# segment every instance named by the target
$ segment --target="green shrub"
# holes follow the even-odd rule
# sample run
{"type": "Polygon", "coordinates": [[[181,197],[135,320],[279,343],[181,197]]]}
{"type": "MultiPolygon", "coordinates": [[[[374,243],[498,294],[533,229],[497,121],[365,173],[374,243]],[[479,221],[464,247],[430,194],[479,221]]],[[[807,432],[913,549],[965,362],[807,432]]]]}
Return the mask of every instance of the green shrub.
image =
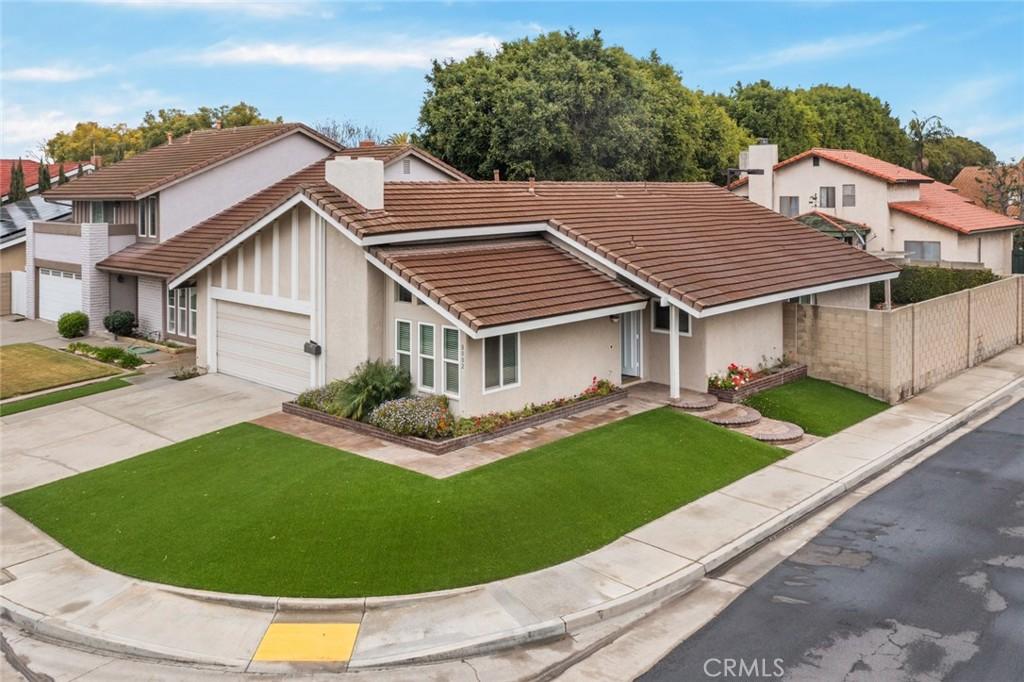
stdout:
{"type": "Polygon", "coordinates": [[[142,358],[122,348],[115,346],[98,347],[82,342],[74,342],[69,344],[67,350],[73,353],[92,358],[102,362],[128,369],[134,369],[145,363],[142,358]]]}
{"type": "MultiPolygon", "coordinates": [[[[999,277],[987,269],[957,269],[920,266],[906,266],[892,283],[892,304],[897,305],[905,305],[920,302],[997,281],[999,277]]],[[[884,302],[884,283],[873,283],[871,287],[871,302],[873,306],[884,302]]]]}
{"type": "Polygon", "coordinates": [[[89,318],[84,312],[78,311],[65,313],[59,317],[57,325],[58,331],[63,338],[73,338],[85,336],[88,331],[89,325],[89,318]]]}
{"type": "Polygon", "coordinates": [[[362,421],[375,408],[385,402],[406,396],[411,392],[411,379],[407,373],[390,362],[380,361],[369,361],[360,364],[347,379],[334,381],[323,387],[304,392],[295,401],[301,406],[338,416],[362,421]]]}
{"type": "Polygon", "coordinates": [[[375,408],[369,415],[367,421],[373,425],[398,435],[434,439],[447,437],[452,435],[453,418],[446,398],[442,396],[412,396],[385,402],[375,408]]]}
{"type": "Polygon", "coordinates": [[[116,310],[104,317],[103,324],[107,331],[117,336],[131,336],[137,326],[137,324],[134,313],[126,310],[116,310]]]}

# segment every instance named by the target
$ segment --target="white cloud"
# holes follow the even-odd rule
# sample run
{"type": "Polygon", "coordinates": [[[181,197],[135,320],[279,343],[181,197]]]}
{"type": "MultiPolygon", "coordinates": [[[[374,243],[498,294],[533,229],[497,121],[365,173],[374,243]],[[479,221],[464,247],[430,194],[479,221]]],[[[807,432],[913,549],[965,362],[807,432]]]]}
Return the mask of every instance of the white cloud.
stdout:
{"type": "Polygon", "coordinates": [[[4,158],[23,156],[37,156],[39,143],[59,130],[72,128],[77,121],[59,109],[27,110],[19,105],[0,105],[4,122],[0,136],[0,151],[4,158]]]}
{"type": "Polygon", "coordinates": [[[84,0],[90,3],[148,10],[190,10],[220,12],[231,12],[259,18],[276,19],[292,16],[306,16],[314,13],[320,3],[309,0],[137,0],[84,0]]]}
{"type": "Polygon", "coordinates": [[[924,24],[915,24],[909,26],[872,33],[866,33],[827,37],[817,41],[794,44],[788,47],[764,53],[724,67],[718,71],[723,73],[760,70],[800,63],[807,63],[856,55],[876,47],[901,40],[923,29],[924,24]]]}
{"type": "Polygon", "coordinates": [[[390,70],[404,68],[428,69],[432,59],[463,58],[480,49],[494,51],[500,44],[500,39],[487,34],[434,39],[391,39],[387,44],[359,45],[340,43],[313,45],[298,43],[277,43],[273,42],[247,43],[226,42],[215,45],[181,60],[210,66],[237,65],[263,65],[300,67],[329,72],[351,67],[361,67],[390,70]]]}
{"type": "Polygon", "coordinates": [[[110,69],[110,67],[86,68],[70,65],[56,65],[38,66],[11,69],[3,71],[0,76],[4,81],[26,81],[60,83],[72,82],[91,78],[110,69]]]}

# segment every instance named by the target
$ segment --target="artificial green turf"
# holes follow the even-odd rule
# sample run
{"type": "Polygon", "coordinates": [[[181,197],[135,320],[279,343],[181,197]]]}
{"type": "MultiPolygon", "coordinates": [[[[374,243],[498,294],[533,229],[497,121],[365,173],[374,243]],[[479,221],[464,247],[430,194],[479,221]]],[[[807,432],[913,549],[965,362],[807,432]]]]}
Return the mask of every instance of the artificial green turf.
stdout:
{"type": "Polygon", "coordinates": [[[830,436],[888,408],[886,403],[849,389],[828,382],[810,378],[804,378],[751,396],[745,402],[766,417],[794,423],[800,426],[808,433],[819,436],[830,436]]]}
{"type": "Polygon", "coordinates": [[[0,405],[0,416],[6,416],[50,405],[131,385],[130,383],[118,378],[52,392],[34,397],[7,403],[0,405]]]}
{"type": "Polygon", "coordinates": [[[85,559],[118,572],[159,582],[231,592],[295,596],[355,596],[411,593],[480,583],[553,565],[598,548],[641,525],[783,457],[786,452],[669,409],[659,409],[596,428],[441,481],[251,424],[241,424],[4,498],[6,504],[85,559]]]}

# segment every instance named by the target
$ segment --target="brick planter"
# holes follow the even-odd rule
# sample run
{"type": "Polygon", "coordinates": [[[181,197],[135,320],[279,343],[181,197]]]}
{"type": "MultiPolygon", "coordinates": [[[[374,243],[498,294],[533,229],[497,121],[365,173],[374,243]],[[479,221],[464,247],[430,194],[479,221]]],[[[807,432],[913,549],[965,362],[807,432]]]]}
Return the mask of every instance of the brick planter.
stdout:
{"type": "Polygon", "coordinates": [[[567,417],[600,406],[624,399],[628,394],[628,390],[616,389],[610,394],[573,403],[539,414],[524,418],[490,432],[470,434],[441,440],[431,440],[417,437],[397,435],[367,423],[335,416],[300,406],[293,401],[282,403],[282,409],[284,413],[302,417],[321,423],[353,431],[437,455],[443,454],[550,421],[567,417]]]}
{"type": "Polygon", "coordinates": [[[731,403],[738,403],[753,395],[768,389],[798,380],[807,376],[807,365],[798,364],[776,373],[757,378],[741,386],[737,389],[728,389],[709,387],[707,392],[714,395],[721,401],[731,403]]]}

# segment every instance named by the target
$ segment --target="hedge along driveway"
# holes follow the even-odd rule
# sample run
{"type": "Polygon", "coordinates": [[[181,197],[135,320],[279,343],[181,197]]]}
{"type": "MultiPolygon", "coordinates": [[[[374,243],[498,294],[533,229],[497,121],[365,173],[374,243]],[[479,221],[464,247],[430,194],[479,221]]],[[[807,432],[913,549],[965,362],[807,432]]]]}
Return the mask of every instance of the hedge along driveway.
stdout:
{"type": "Polygon", "coordinates": [[[787,452],[665,408],[634,416],[441,481],[251,424],[242,424],[5,498],[3,502],[84,558],[109,569],[153,581],[221,591],[287,596],[367,596],[412,593],[481,583],[553,565],[601,547],[637,527],[785,456],[787,452]]]}

